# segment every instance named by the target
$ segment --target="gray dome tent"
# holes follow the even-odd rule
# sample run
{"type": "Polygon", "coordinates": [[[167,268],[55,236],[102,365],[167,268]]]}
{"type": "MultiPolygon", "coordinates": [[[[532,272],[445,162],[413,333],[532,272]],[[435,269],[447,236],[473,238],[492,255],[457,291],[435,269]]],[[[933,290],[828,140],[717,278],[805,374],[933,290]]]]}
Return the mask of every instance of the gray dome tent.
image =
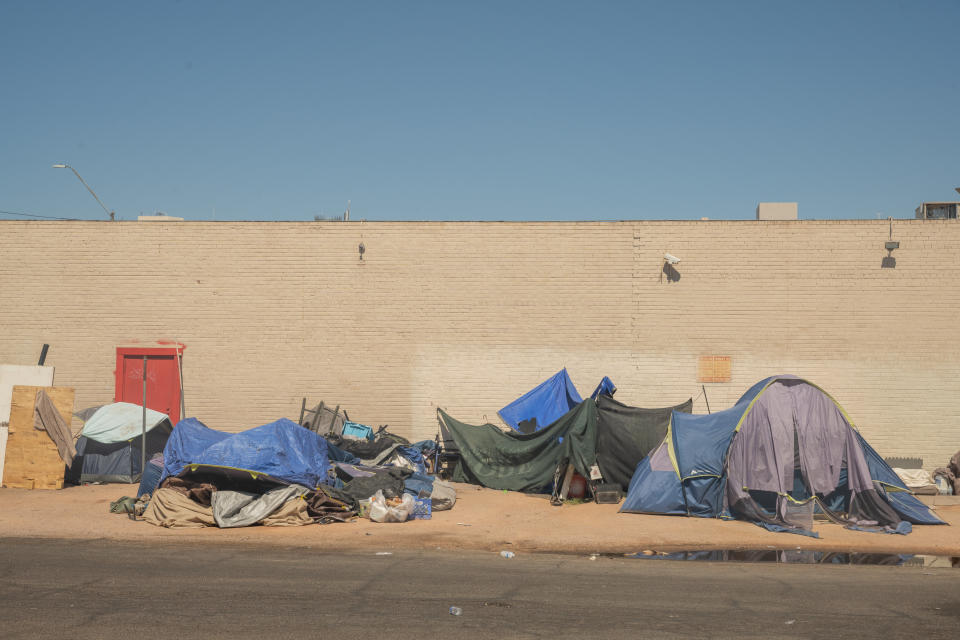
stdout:
{"type": "Polygon", "coordinates": [[[796,376],[782,375],[764,379],[749,389],[732,408],[708,415],[694,415],[673,411],[664,441],[638,465],[620,512],[678,514],[706,517],[736,517],[775,529],[792,528],[791,510],[794,505],[816,505],[833,520],[856,528],[871,528],[906,533],[912,524],[943,524],[909,490],[860,434],[841,406],[825,390],[796,376]]]}
{"type": "MultiPolygon", "coordinates": [[[[102,406],[95,410],[86,421],[76,445],[77,455],[65,475],[66,482],[80,484],[92,482],[111,483],[133,483],[139,481],[141,474],[141,450],[143,422],[143,406],[122,402],[102,406]]],[[[163,451],[172,429],[169,417],[161,412],[146,409],[146,460],[163,451]]]]}

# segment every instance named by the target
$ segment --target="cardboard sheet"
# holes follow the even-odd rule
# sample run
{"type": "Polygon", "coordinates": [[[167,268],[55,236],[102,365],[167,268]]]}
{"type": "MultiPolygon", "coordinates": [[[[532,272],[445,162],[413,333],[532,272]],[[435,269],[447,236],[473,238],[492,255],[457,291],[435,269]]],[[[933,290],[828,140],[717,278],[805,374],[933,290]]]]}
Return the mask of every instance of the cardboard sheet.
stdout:
{"type": "Polygon", "coordinates": [[[42,366],[0,365],[0,485],[3,480],[5,454],[8,437],[8,426],[10,415],[12,391],[14,385],[24,385],[44,387],[52,386],[54,378],[54,367],[42,366]]]}

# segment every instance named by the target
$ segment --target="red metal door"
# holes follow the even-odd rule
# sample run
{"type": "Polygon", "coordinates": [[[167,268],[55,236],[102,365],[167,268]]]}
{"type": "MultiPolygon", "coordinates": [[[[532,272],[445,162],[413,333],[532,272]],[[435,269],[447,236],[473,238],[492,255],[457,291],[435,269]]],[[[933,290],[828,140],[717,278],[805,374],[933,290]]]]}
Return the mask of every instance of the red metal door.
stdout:
{"type": "Polygon", "coordinates": [[[174,425],[180,420],[180,386],[177,350],[173,349],[157,348],[117,348],[117,359],[115,400],[140,405],[143,399],[143,374],[144,356],[146,356],[146,407],[167,414],[174,425]]]}

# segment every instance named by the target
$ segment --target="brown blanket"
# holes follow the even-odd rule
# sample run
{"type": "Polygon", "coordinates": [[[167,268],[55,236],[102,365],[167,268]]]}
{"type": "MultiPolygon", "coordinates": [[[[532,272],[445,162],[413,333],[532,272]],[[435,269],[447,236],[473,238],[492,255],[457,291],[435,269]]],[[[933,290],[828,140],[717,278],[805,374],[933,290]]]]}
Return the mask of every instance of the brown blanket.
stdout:
{"type": "Polygon", "coordinates": [[[189,498],[186,494],[174,489],[160,488],[153,495],[143,515],[144,520],[154,525],[170,528],[197,528],[217,525],[210,505],[204,506],[189,498]]]}
{"type": "Polygon", "coordinates": [[[301,500],[306,506],[308,514],[322,524],[336,521],[347,522],[356,516],[356,511],[344,502],[327,494],[322,488],[318,488],[304,495],[301,500]]]}

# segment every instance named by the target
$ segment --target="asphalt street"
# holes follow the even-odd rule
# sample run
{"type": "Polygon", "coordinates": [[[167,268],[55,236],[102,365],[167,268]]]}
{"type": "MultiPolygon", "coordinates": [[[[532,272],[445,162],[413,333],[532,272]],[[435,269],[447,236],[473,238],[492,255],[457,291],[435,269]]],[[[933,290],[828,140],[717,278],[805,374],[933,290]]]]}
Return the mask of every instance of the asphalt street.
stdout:
{"type": "Polygon", "coordinates": [[[0,539],[0,638],[326,638],[435,638],[812,637],[955,637],[960,623],[960,570],[901,566],[821,566],[655,561],[600,557],[520,554],[510,559],[482,552],[323,553],[303,549],[86,541],[0,539]],[[451,605],[463,609],[460,617],[449,614],[451,605]]]}

